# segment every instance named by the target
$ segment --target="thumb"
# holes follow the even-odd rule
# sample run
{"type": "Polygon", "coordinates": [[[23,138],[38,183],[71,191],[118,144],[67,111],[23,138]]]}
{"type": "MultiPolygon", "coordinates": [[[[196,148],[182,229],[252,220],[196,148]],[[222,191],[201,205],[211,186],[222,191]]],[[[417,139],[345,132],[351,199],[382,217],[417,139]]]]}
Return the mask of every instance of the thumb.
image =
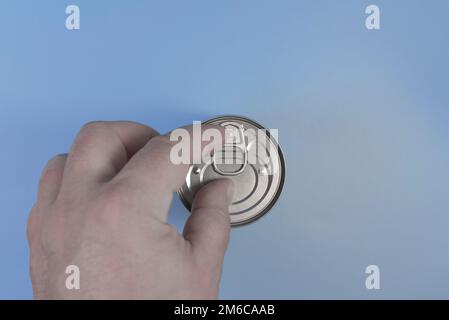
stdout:
{"type": "Polygon", "coordinates": [[[232,201],[234,190],[233,181],[228,179],[221,179],[210,182],[205,185],[196,193],[192,206],[191,215],[186,224],[184,231],[184,238],[192,244],[194,251],[201,256],[201,259],[206,259],[212,265],[217,265],[221,266],[228,243],[230,230],[230,221],[228,208],[232,201]]]}

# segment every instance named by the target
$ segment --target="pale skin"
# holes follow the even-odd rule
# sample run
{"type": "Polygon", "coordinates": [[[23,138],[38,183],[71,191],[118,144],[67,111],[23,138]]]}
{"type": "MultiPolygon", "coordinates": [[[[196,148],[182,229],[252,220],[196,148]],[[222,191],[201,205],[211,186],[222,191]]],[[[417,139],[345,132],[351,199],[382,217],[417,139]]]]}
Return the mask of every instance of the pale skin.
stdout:
{"type": "Polygon", "coordinates": [[[202,187],[195,197],[191,214],[185,226],[183,234],[179,234],[174,227],[167,223],[167,217],[174,193],[184,183],[189,165],[173,165],[169,158],[172,143],[166,135],[162,136],[150,127],[132,122],[90,122],[80,130],[68,154],[59,155],[50,160],[43,172],[39,183],[37,201],[31,211],[28,224],[28,237],[30,249],[30,266],[34,297],[40,299],[217,299],[223,261],[229,238],[230,225],[228,209],[233,193],[233,186],[231,180],[216,180],[202,187]],[[77,265],[80,271],[80,290],[68,290],[65,284],[66,276],[65,270],[68,265],[77,265]]]}

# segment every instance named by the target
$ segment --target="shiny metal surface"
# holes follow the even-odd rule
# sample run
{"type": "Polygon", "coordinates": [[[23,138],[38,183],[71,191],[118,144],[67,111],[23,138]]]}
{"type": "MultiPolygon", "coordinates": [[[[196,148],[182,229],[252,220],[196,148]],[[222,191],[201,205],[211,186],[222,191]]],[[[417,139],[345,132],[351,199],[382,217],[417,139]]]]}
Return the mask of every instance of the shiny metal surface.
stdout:
{"type": "Polygon", "coordinates": [[[238,116],[222,116],[203,122],[209,124],[221,125],[225,127],[225,140],[223,149],[212,156],[210,162],[191,166],[187,175],[185,183],[178,193],[185,206],[190,210],[195,193],[205,184],[215,179],[228,178],[234,180],[235,191],[232,203],[229,209],[232,226],[244,225],[258,219],[270,210],[277,200],[282,190],[285,177],[285,165],[282,152],[276,141],[264,127],[250,119],[238,116]]]}

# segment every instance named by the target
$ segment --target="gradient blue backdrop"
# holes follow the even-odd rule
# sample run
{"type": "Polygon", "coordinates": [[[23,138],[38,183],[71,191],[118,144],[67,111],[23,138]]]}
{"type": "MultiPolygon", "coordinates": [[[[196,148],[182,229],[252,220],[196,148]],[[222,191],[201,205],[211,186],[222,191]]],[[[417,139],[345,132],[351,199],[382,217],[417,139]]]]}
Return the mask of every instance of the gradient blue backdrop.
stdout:
{"type": "MultiPolygon", "coordinates": [[[[234,230],[225,263],[221,291],[221,298],[449,298],[449,211],[449,30],[449,1],[387,1],[381,0],[359,1],[230,1],[56,0],[42,1],[0,0],[0,248],[0,298],[32,298],[28,271],[28,251],[25,233],[28,212],[34,201],[39,174],[49,157],[67,151],[81,124],[93,120],[127,119],[146,123],[162,131],[196,120],[204,120],[219,114],[241,114],[255,119],[271,128],[279,128],[288,169],[285,191],[273,211],[255,224],[234,230]],[[365,266],[376,263],[381,269],[381,291],[368,291],[365,287],[365,266]],[[78,3],[81,10],[81,31],[65,30],[65,6],[78,3]],[[375,3],[381,7],[381,31],[368,31],[365,27],[365,7],[375,3]]],[[[184,208],[176,200],[169,219],[180,228],[186,216],[184,208]]]]}

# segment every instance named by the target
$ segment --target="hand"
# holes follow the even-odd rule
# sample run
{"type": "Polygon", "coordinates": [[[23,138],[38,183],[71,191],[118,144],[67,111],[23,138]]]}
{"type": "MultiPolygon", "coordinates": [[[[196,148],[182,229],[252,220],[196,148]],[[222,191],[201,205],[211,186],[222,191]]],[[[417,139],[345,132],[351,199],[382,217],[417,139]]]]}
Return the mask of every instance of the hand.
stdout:
{"type": "Polygon", "coordinates": [[[30,213],[28,231],[32,283],[35,297],[41,299],[208,299],[217,297],[223,260],[229,237],[230,224],[228,210],[233,191],[231,180],[216,180],[204,186],[195,197],[191,213],[182,236],[166,221],[173,194],[185,181],[188,165],[174,165],[170,160],[170,150],[173,144],[167,136],[162,136],[147,126],[130,122],[94,122],[83,126],[68,155],[60,155],[50,160],[42,175],[38,192],[38,199],[30,213]],[[80,271],[80,290],[70,290],[66,288],[66,268],[70,265],[77,265],[80,271]]]}

